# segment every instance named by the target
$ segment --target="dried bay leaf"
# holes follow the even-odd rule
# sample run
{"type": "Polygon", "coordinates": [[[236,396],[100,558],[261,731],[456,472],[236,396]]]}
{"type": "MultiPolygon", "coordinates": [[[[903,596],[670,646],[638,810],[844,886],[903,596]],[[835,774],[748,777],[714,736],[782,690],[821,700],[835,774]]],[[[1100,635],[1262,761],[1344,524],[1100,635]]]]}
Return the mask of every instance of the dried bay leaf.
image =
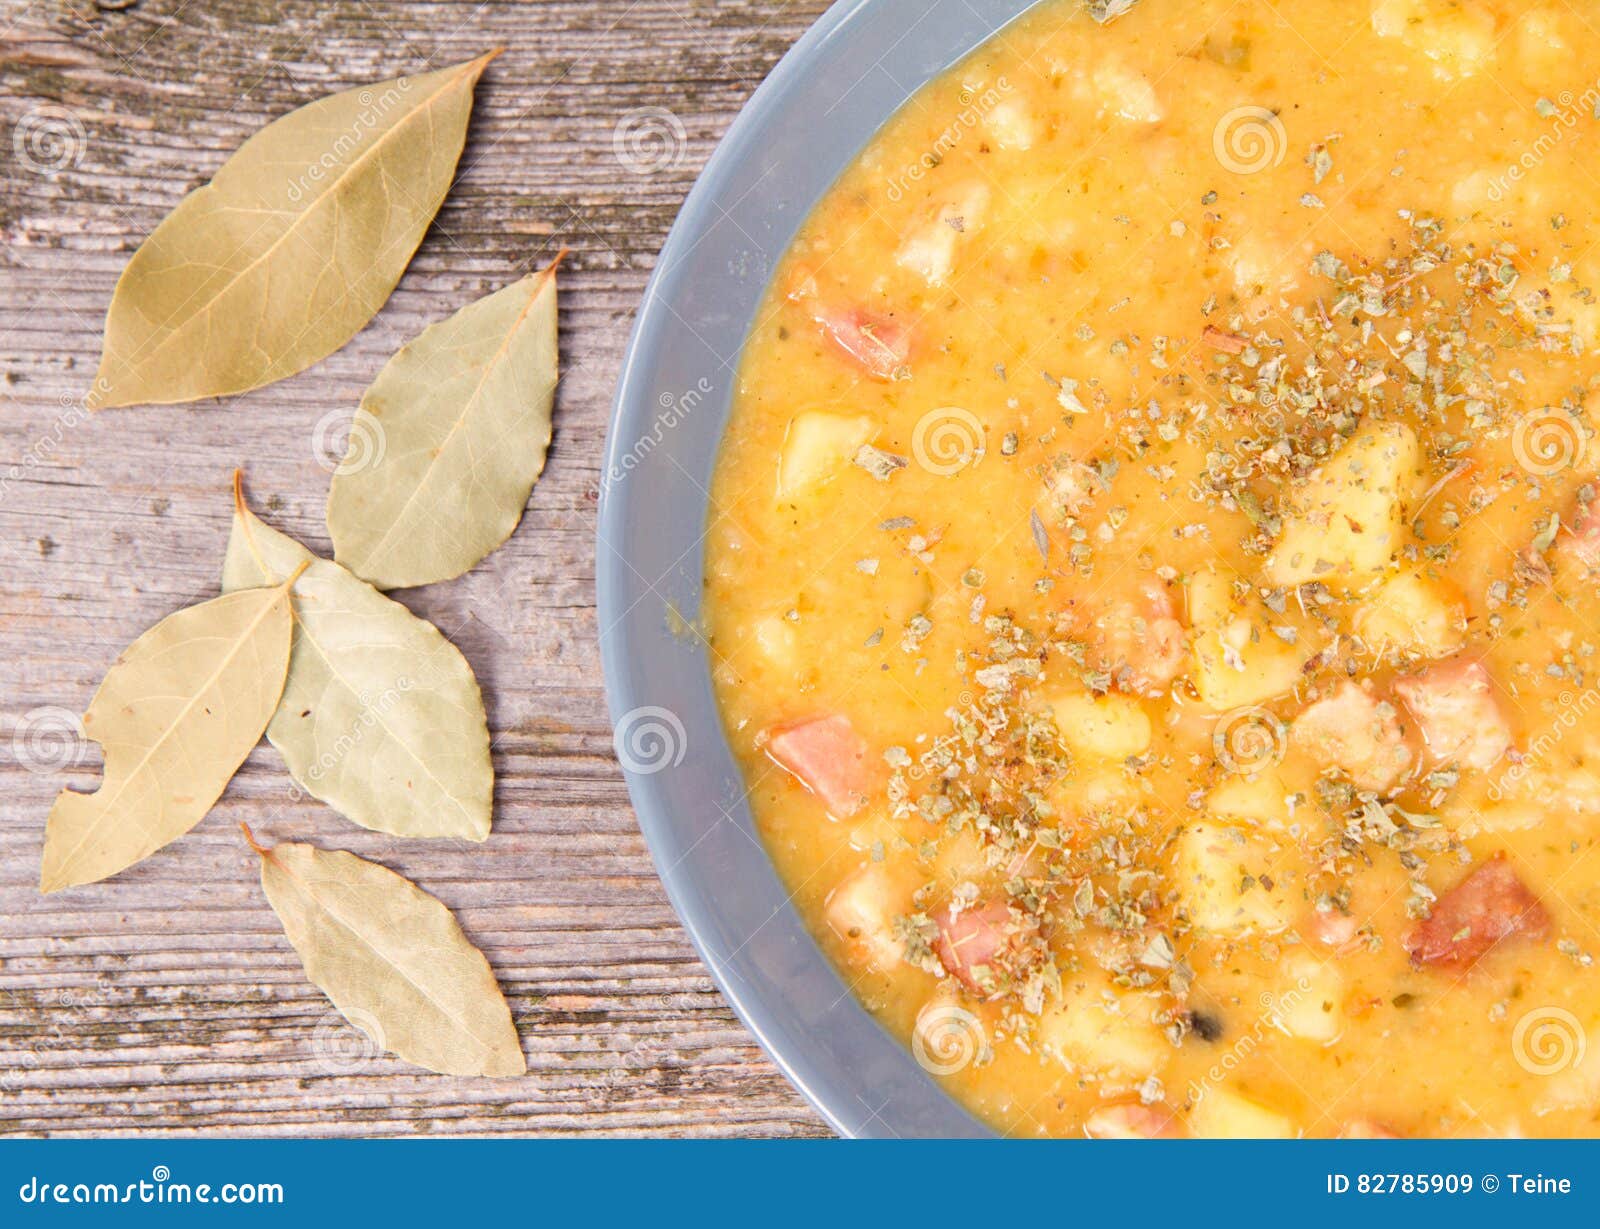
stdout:
{"type": "Polygon", "coordinates": [[[461,652],[433,626],[333,562],[314,557],[304,546],[260,521],[244,503],[236,478],[234,523],[224,564],[223,589],[230,591],[275,583],[309,560],[309,565],[294,587],[294,636],[287,682],[278,711],[267,727],[267,737],[282,754],[292,778],[304,789],[364,827],[401,836],[485,839],[490,829],[493,781],[486,716],[476,679],[461,652]]]}
{"type": "Polygon", "coordinates": [[[209,810],[262,735],[283,693],[290,656],[292,619],[289,583],[225,595],[172,614],[139,637],[109,670],[83,718],[85,732],[104,747],[105,765],[101,787],[92,794],[62,791],[48,816],[41,879],[44,893],[105,878],[128,867],[190,830],[209,810]]]}
{"type": "Polygon", "coordinates": [[[510,1012],[486,959],[463,933],[447,907],[393,871],[345,852],[321,850],[302,843],[284,843],[267,850],[251,841],[261,859],[262,887],[313,983],[326,993],[340,1012],[382,1048],[424,1068],[451,1075],[521,1076],[527,1066],[510,1012]]]}
{"type": "Polygon", "coordinates": [[[346,91],[303,106],[257,132],[224,164],[210,183],[189,194],[141,245],[119,279],[108,313],[101,364],[89,404],[94,408],[178,402],[242,392],[299,372],[344,345],[385,303],[450,188],[464,140],[476,82],[494,53],[435,72],[346,91]]]}
{"type": "Polygon", "coordinates": [[[391,359],[363,397],[349,455],[330,485],[327,519],[337,561],[381,589],[413,586],[461,576],[514,532],[547,455],[557,374],[557,299],[554,263],[432,325],[391,359]]]}

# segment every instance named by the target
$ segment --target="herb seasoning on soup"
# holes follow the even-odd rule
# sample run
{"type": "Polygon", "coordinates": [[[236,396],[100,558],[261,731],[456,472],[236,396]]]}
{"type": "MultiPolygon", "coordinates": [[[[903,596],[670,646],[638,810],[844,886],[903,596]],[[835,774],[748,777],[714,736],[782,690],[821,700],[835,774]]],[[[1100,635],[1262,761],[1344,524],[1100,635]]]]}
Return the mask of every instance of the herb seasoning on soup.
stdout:
{"type": "Polygon", "coordinates": [[[1148,0],[1136,5],[1052,0],[911,99],[825,197],[783,261],[749,341],[715,483],[706,588],[717,692],[763,837],[813,931],[856,993],[965,1104],[1009,1134],[1107,1137],[1593,1135],[1600,1124],[1600,855],[1600,449],[1591,418],[1600,385],[1600,224],[1591,210],[1600,124],[1600,7],[1549,0],[1148,0]]]}

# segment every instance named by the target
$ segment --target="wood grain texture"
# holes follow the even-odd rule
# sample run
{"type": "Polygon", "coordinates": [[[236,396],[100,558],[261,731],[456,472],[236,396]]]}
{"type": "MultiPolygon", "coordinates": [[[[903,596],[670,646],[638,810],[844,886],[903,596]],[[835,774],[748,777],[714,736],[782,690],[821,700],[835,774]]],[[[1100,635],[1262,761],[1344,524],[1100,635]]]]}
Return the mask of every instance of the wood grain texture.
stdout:
{"type": "Polygon", "coordinates": [[[593,538],[600,451],[618,364],[643,285],[683,194],[736,110],[827,0],[489,0],[0,0],[0,781],[0,1134],[225,1133],[264,1135],[561,1133],[818,1134],[825,1130],[734,1019],[688,945],[656,879],[615,762],[602,698],[594,605],[593,538]],[[324,553],[326,487],[360,394],[392,352],[434,319],[538,266],[564,245],[561,381],[550,465],[513,540],[465,579],[399,595],[460,645],[485,687],[498,778],[495,832],[487,846],[406,842],[363,831],[310,800],[294,802],[274,751],[261,747],[197,831],[109,884],[40,897],[36,889],[44,816],[59,787],[94,788],[99,754],[68,728],[121,648],[175,607],[214,594],[230,517],[228,472],[241,463],[261,514],[324,553]],[[107,302],[126,258],[169,209],[263,123],[325,92],[460,61],[496,45],[507,49],[484,77],[458,183],[388,307],[345,349],[292,380],[228,402],[83,414],[107,302]],[[307,839],[386,863],[445,900],[489,957],[510,999],[531,1065],[526,1079],[480,1082],[431,1076],[374,1053],[307,982],[260,892],[239,820],[268,840],[307,839]],[[686,136],[671,165],[641,174],[619,162],[613,135],[622,117],[648,106],[672,111],[686,136]]]}

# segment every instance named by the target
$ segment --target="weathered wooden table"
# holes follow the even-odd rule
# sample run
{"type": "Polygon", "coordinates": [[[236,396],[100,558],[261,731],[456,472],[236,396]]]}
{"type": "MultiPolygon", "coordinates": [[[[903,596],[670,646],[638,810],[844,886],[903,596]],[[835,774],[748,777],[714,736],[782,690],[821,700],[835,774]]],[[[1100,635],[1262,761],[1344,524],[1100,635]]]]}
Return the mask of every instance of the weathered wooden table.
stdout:
{"type": "Polygon", "coordinates": [[[732,116],[825,0],[0,0],[0,603],[0,1133],[145,1132],[303,1135],[576,1132],[811,1134],[825,1130],[734,1019],[685,940],[654,873],[615,762],[602,697],[594,603],[593,539],[601,441],[626,334],[651,265],[684,193],[732,116]],[[191,835],[109,882],[41,898],[36,888],[45,812],[60,787],[94,788],[100,757],[70,726],[121,647],[170,610],[215,593],[230,516],[229,471],[242,465],[259,510],[282,528],[325,551],[324,498],[351,412],[387,356],[426,324],[543,262],[563,245],[562,366],[552,458],[517,536],[467,579],[399,595],[452,636],[478,672],[489,708],[498,782],[495,832],[486,846],[399,841],[361,830],[316,802],[292,803],[276,751],[258,749],[215,810],[191,835]],[[119,270],[143,236],[259,126],[322,93],[453,63],[503,44],[481,87],[458,183],[388,307],[348,347],[299,377],[226,403],[116,410],[85,419],[76,409],[96,369],[103,315],[119,270]],[[531,1065],[520,1081],[473,1081],[428,1075],[371,1050],[308,983],[261,895],[239,820],[268,838],[307,838],[387,862],[454,906],[506,986],[531,1065]],[[647,157],[618,158],[618,127],[659,135],[647,157]]]}

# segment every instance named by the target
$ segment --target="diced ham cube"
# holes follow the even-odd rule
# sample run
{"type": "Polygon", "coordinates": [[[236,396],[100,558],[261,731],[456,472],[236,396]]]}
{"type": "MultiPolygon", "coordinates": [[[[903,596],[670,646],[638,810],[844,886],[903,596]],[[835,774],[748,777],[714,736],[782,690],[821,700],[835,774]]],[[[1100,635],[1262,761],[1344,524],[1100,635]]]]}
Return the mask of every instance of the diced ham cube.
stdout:
{"type": "Polygon", "coordinates": [[[1570,558],[1586,569],[1592,571],[1600,568],[1600,503],[1577,512],[1571,527],[1571,534],[1558,537],[1558,551],[1570,558]]]}
{"type": "Polygon", "coordinates": [[[1457,658],[1395,682],[1394,688],[1417,721],[1430,754],[1440,763],[1455,763],[1480,772],[1491,768],[1514,747],[1511,725],[1497,697],[1490,675],[1483,663],[1457,658]]]}
{"type": "Polygon", "coordinates": [[[895,379],[904,372],[910,354],[911,331],[888,316],[870,311],[846,300],[844,291],[834,288],[824,288],[815,269],[802,265],[791,272],[787,298],[802,307],[825,336],[871,377],[886,381],[895,379]]]}
{"type": "Polygon", "coordinates": [[[1403,1137],[1381,1123],[1365,1119],[1359,1119],[1347,1122],[1339,1134],[1341,1139],[1397,1139],[1403,1137]]]}
{"type": "Polygon", "coordinates": [[[905,953],[905,943],[895,931],[895,918],[909,907],[909,896],[882,865],[874,863],[861,867],[839,883],[824,903],[824,914],[829,926],[847,945],[851,959],[873,970],[886,971],[898,965],[905,953]]]}
{"type": "Polygon", "coordinates": [[[1315,910],[1306,925],[1307,936],[1318,942],[1339,952],[1353,950],[1360,944],[1358,939],[1360,924],[1355,916],[1335,911],[1315,910]]]}
{"type": "Polygon", "coordinates": [[[877,784],[868,763],[869,748],[845,715],[833,714],[775,728],[769,734],[766,749],[771,758],[820,799],[833,816],[844,819],[858,811],[877,784]]]}
{"type": "Polygon", "coordinates": [[[1407,775],[1413,763],[1413,753],[1407,745],[1396,708],[1354,682],[1341,683],[1332,694],[1308,706],[1292,724],[1293,741],[1320,762],[1319,766],[1331,765],[1342,770],[1359,789],[1386,792],[1407,775]]]}
{"type": "Polygon", "coordinates": [[[958,910],[948,905],[931,916],[939,932],[933,948],[947,972],[974,993],[983,993],[992,988],[1001,971],[999,961],[1010,946],[1019,925],[1012,920],[1010,907],[1003,901],[995,901],[958,910]]]}
{"type": "Polygon", "coordinates": [[[1184,669],[1189,658],[1183,625],[1178,620],[1174,604],[1165,586],[1154,580],[1142,580],[1133,598],[1114,598],[1092,622],[1088,631],[1090,667],[1109,673],[1113,686],[1128,693],[1159,695],[1184,669]]]}
{"type": "Polygon", "coordinates": [[[1248,346],[1248,339],[1244,336],[1226,331],[1215,326],[1207,325],[1203,331],[1202,340],[1210,347],[1231,355],[1241,354],[1248,346]]]}
{"type": "Polygon", "coordinates": [[[1164,1104],[1147,1106],[1139,1103],[1120,1103],[1098,1107],[1091,1112],[1085,1122],[1085,1134],[1094,1139],[1156,1139],[1179,1138],[1185,1134],[1175,1115],[1164,1104]]]}
{"type": "Polygon", "coordinates": [[[1469,967],[1497,944],[1516,935],[1539,941],[1549,936],[1550,918],[1536,897],[1525,887],[1502,851],[1480,865],[1438,899],[1430,917],[1414,926],[1405,939],[1405,946],[1414,963],[1469,967]]]}
{"type": "Polygon", "coordinates": [[[829,339],[873,378],[885,381],[893,380],[907,366],[910,350],[910,331],[890,319],[858,308],[819,303],[811,305],[811,316],[829,339]]]}

